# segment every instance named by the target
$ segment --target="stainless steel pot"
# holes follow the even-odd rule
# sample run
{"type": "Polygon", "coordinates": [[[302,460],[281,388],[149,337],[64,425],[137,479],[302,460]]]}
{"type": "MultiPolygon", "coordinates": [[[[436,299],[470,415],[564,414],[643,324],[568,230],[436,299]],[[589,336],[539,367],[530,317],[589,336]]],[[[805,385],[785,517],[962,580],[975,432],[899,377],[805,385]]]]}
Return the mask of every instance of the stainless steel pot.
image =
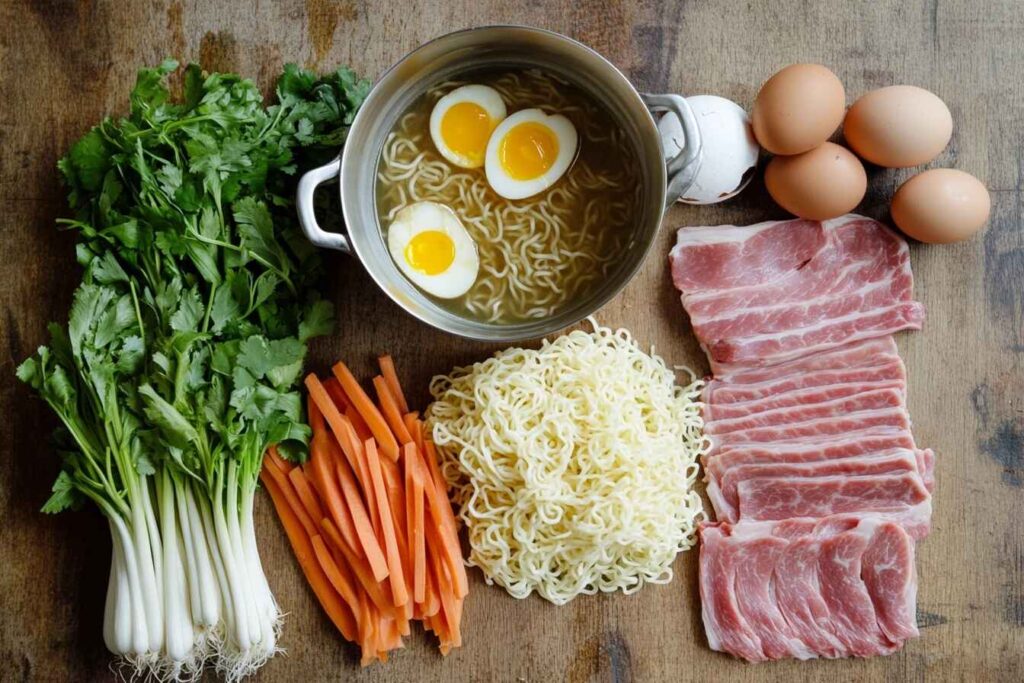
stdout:
{"type": "Polygon", "coordinates": [[[541,337],[582,320],[615,296],[638,271],[655,239],[664,212],[692,183],[701,162],[700,134],[693,114],[683,96],[672,94],[640,94],[617,68],[592,49],[562,35],[545,30],[514,26],[492,26],[454,32],[424,44],[393,66],[377,81],[354,120],[342,155],[330,163],[307,173],[299,181],[297,201],[300,222],[307,237],[315,245],[354,254],[388,296],[413,316],[439,329],[473,339],[505,342],[541,337]],[[634,232],[615,271],[589,296],[566,304],[555,316],[512,324],[489,323],[451,313],[409,282],[391,259],[380,227],[375,202],[375,174],[384,141],[404,111],[429,88],[469,69],[496,68],[541,68],[577,85],[605,104],[626,132],[642,164],[643,209],[634,224],[634,232]],[[313,194],[319,185],[338,179],[346,234],[327,232],[318,225],[313,208],[313,194]],[[652,111],[671,111],[682,121],[687,147],[666,161],[652,111]]]}

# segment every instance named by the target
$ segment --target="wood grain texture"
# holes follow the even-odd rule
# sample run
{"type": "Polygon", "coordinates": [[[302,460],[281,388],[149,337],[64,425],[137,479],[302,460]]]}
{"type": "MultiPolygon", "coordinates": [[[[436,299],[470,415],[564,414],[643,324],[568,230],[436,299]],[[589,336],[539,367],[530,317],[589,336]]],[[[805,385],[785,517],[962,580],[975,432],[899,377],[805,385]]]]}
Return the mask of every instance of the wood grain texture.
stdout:
{"type": "MultiPolygon", "coordinates": [[[[993,191],[993,218],[987,232],[962,245],[911,247],[918,297],[929,309],[925,330],[898,339],[910,376],[910,406],[918,442],[938,452],[934,531],[918,548],[920,638],[890,657],[853,661],[744,665],[707,649],[696,591],[696,551],[680,556],[672,584],[645,588],[638,595],[581,598],[560,609],[535,598],[517,602],[474,572],[465,614],[466,646],[442,660],[430,639],[417,631],[387,666],[358,670],[355,650],[342,642],[314,603],[266,499],[258,502],[258,535],[268,579],[288,616],[282,643],[289,655],[276,658],[261,671],[261,680],[470,681],[888,680],[1015,681],[1024,677],[1024,270],[1024,193],[1024,10],[1018,0],[695,2],[644,0],[554,3],[490,0],[441,3],[415,2],[137,2],[4,0],[0,5],[0,371],[0,604],[0,680],[110,680],[100,626],[110,547],[105,524],[94,511],[49,518],[38,513],[58,464],[43,438],[54,422],[46,407],[12,379],[14,367],[43,340],[47,320],[64,320],[77,275],[71,235],[55,231],[53,220],[66,210],[54,164],[69,144],[105,114],[123,112],[136,69],[172,54],[212,69],[234,69],[268,87],[286,60],[325,70],[346,63],[371,78],[421,42],[459,27],[508,22],[542,26],[568,34],[600,50],[645,90],[720,94],[749,106],[760,82],[784,64],[815,60],[833,68],[846,85],[849,100],[871,88],[908,82],[933,90],[949,104],[955,120],[954,140],[933,166],[954,166],[980,176],[993,191]]],[[[413,321],[387,299],[353,260],[331,254],[328,288],[339,310],[339,334],[314,344],[312,366],[320,371],[340,355],[365,377],[377,352],[392,352],[415,405],[423,407],[430,375],[485,357],[494,347],[451,338],[413,321]]],[[[605,324],[627,327],[671,361],[706,370],[669,280],[665,257],[678,226],[781,218],[758,181],[740,197],[719,207],[677,207],[668,212],[657,247],[639,277],[598,315],[605,324]]],[[[892,191],[911,171],[872,171],[863,213],[884,219],[892,191]]]]}

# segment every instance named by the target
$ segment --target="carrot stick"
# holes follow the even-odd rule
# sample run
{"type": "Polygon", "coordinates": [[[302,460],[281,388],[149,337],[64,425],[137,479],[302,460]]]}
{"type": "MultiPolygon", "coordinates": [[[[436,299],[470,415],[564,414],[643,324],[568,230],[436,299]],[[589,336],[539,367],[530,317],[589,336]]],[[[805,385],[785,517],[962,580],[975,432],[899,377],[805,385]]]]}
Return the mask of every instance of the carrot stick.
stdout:
{"type": "Polygon", "coordinates": [[[324,515],[322,508],[305,475],[301,468],[295,467],[288,475],[301,503],[309,516],[311,521],[321,519],[324,515]]]}
{"type": "Polygon", "coordinates": [[[384,377],[401,413],[406,413],[409,409],[398,379],[393,360],[390,355],[383,355],[378,358],[378,362],[383,376],[384,377]]]}
{"type": "Polygon", "coordinates": [[[398,444],[383,417],[343,362],[339,361],[332,369],[335,376],[351,402],[366,422],[371,432],[378,442],[384,455],[392,460],[396,460],[398,456],[398,444]]]}
{"type": "MultiPolygon", "coordinates": [[[[341,509],[346,502],[357,535],[372,569],[375,577],[379,581],[387,577],[389,571],[387,562],[374,534],[373,529],[351,473],[346,466],[339,464],[335,469],[340,479],[344,498],[340,495],[324,461],[324,469],[318,469],[328,508],[341,530],[345,531],[343,523],[338,520],[343,516],[341,509]]],[[[342,430],[343,418],[316,376],[311,374],[307,377],[305,382],[311,396],[336,434],[342,430]]],[[[316,465],[316,454],[313,458],[316,465]]]]}
{"type": "Polygon", "coordinates": [[[279,453],[276,444],[272,444],[267,450],[267,459],[277,467],[281,471],[287,475],[291,469],[295,467],[295,465],[284,460],[279,453]]]}
{"type": "Polygon", "coordinates": [[[371,521],[360,497],[354,477],[346,464],[339,463],[336,468],[341,485],[341,489],[355,525],[358,538],[377,580],[381,581],[394,571],[382,550],[371,521]]]}
{"type": "MultiPolygon", "coordinates": [[[[305,380],[310,393],[330,427],[334,437],[334,441],[340,446],[347,459],[348,463],[359,479],[365,500],[369,503],[373,497],[371,485],[364,461],[364,455],[360,443],[353,438],[354,430],[349,420],[338,411],[338,407],[327,394],[326,388],[319,382],[315,376],[311,375],[305,380]]],[[[372,528],[376,530],[379,526],[375,510],[369,505],[372,528]]],[[[340,391],[340,387],[336,380],[331,383],[340,391]]]]}
{"type": "Polygon", "coordinates": [[[387,553],[387,562],[393,599],[396,606],[402,606],[409,599],[395,533],[393,521],[385,489],[379,456],[373,440],[368,440],[363,444],[371,475],[387,553]]]}
{"type": "Polygon", "coordinates": [[[404,422],[417,447],[420,452],[424,452],[423,428],[422,423],[418,418],[417,413],[413,412],[404,414],[404,422]]]}
{"type": "Polygon", "coordinates": [[[316,532],[316,527],[289,481],[287,476],[276,467],[268,464],[262,468],[260,474],[261,481],[266,485],[268,478],[277,484],[282,496],[305,531],[309,536],[316,532]]]}
{"type": "Polygon", "coordinates": [[[388,385],[386,379],[379,375],[372,380],[377,393],[383,415],[399,444],[403,445],[412,441],[412,438],[405,426],[399,406],[388,385]]]}
{"type": "Polygon", "coordinates": [[[364,558],[358,556],[354,550],[343,542],[336,528],[330,519],[325,517],[321,522],[321,526],[329,542],[342,553],[363,589],[365,593],[375,606],[383,610],[390,610],[394,609],[382,590],[381,585],[373,576],[372,571],[364,558]]]}
{"type": "Polygon", "coordinates": [[[456,548],[458,547],[458,527],[448,498],[447,483],[440,471],[436,450],[432,440],[426,439],[424,443],[426,448],[422,458],[431,470],[431,477],[435,484],[433,490],[425,483],[428,498],[433,498],[437,504],[437,510],[440,514],[446,528],[453,541],[456,548]]]}
{"type": "Polygon", "coordinates": [[[350,420],[361,442],[373,437],[369,428],[358,412],[354,407],[350,406],[344,412],[346,417],[350,420]]]}
{"type": "Polygon", "coordinates": [[[361,485],[365,497],[370,498],[372,489],[362,444],[365,439],[360,439],[350,420],[346,417],[341,425],[341,431],[337,440],[346,454],[352,453],[350,464],[361,485]]]}
{"type": "Polygon", "coordinates": [[[358,547],[362,544],[358,539],[358,532],[351,513],[342,500],[332,466],[332,458],[329,454],[329,439],[325,428],[319,432],[314,434],[311,444],[310,464],[313,474],[313,478],[325,506],[347,542],[354,548],[358,547]]]}
{"type": "MultiPolygon", "coordinates": [[[[468,580],[462,560],[462,555],[453,514],[444,487],[432,486],[425,480],[425,492],[433,524],[426,524],[429,540],[431,528],[435,526],[438,536],[438,541],[435,546],[445,559],[445,563],[453,577],[453,583],[457,597],[464,597],[468,592],[468,580]]],[[[429,451],[430,442],[426,442],[429,451]]]]}
{"type": "Polygon", "coordinates": [[[312,431],[316,433],[324,430],[325,426],[323,415],[316,402],[311,394],[307,394],[307,410],[309,425],[312,431]]]}
{"type": "MultiPolygon", "coordinates": [[[[405,496],[398,464],[383,458],[380,462],[393,523],[398,550],[408,593],[411,594],[413,587],[412,583],[413,577],[412,556],[408,553],[407,528],[407,512],[405,504],[405,496]]],[[[409,626],[408,621],[413,618],[414,603],[411,599],[406,601],[404,619],[397,620],[402,635],[408,635],[409,626]]]]}
{"type": "Polygon", "coordinates": [[[445,496],[447,497],[446,489],[448,485],[441,472],[436,447],[431,439],[425,437],[424,444],[423,459],[430,473],[430,476],[435,485],[439,484],[445,488],[445,496]]]}
{"type": "Polygon", "coordinates": [[[359,615],[361,607],[354,587],[344,573],[342,568],[335,562],[326,544],[321,536],[315,534],[310,540],[316,557],[328,580],[342,598],[349,606],[354,615],[359,615]]]}
{"type": "Polygon", "coordinates": [[[302,525],[290,507],[276,481],[269,477],[263,482],[270,495],[294,552],[295,556],[318,600],[330,619],[347,640],[354,640],[357,630],[354,618],[330,583],[316,559],[312,543],[305,533],[302,525]]]}
{"type": "MultiPolygon", "coordinates": [[[[428,560],[426,563],[425,590],[425,599],[422,610],[424,618],[428,618],[436,614],[440,608],[440,600],[438,594],[437,583],[431,564],[428,560]]],[[[426,554],[429,555],[429,549],[426,554]]]]}
{"type": "Polygon", "coordinates": [[[405,503],[404,488],[402,484],[402,478],[397,464],[387,460],[382,460],[381,466],[396,536],[404,569],[408,578],[412,578],[411,555],[405,554],[408,547],[407,538],[407,509],[405,503]]]}
{"type": "Polygon", "coordinates": [[[447,634],[442,639],[442,653],[446,654],[444,645],[454,645],[461,641],[461,637],[458,633],[459,629],[459,622],[461,618],[459,606],[454,591],[454,587],[441,566],[442,558],[435,555],[433,559],[440,586],[439,592],[442,608],[441,612],[444,616],[447,634]]]}
{"type": "Polygon", "coordinates": [[[339,411],[343,412],[352,405],[337,380],[332,376],[323,380],[324,387],[330,397],[335,404],[339,411]]]}
{"type": "Polygon", "coordinates": [[[410,553],[413,559],[413,593],[415,602],[420,603],[426,602],[426,567],[424,521],[424,491],[423,480],[418,457],[414,443],[406,447],[405,460],[407,474],[406,485],[408,491],[411,485],[412,504],[408,513],[410,518],[409,523],[410,553]]]}

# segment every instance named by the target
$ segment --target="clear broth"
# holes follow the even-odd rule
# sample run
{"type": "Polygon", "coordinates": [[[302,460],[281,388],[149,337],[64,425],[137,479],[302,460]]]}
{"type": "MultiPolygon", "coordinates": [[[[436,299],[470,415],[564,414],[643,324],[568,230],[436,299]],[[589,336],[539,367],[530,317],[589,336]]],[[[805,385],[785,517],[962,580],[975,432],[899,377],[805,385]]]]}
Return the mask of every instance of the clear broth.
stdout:
{"type": "Polygon", "coordinates": [[[431,88],[405,111],[386,140],[378,165],[376,189],[377,210],[385,241],[391,220],[400,209],[416,201],[434,201],[453,208],[476,243],[480,258],[480,272],[471,290],[457,299],[431,298],[441,306],[461,316],[493,323],[513,323],[549,317],[596,290],[615,269],[641,212],[640,166],[625,132],[605,106],[579,88],[552,75],[532,69],[476,72],[431,88]],[[509,114],[532,107],[568,117],[579,135],[578,154],[569,169],[552,186],[535,196],[520,200],[508,200],[495,193],[487,183],[484,168],[464,169],[451,164],[437,151],[429,132],[429,118],[435,102],[453,89],[472,82],[494,87],[504,98],[509,114]]]}

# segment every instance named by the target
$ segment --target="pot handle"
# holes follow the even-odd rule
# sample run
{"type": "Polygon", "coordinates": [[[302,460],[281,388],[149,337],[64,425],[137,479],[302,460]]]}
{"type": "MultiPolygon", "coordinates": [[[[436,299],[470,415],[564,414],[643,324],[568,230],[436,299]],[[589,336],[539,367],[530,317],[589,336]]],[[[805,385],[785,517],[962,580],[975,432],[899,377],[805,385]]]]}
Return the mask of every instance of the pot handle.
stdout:
{"type": "Polygon", "coordinates": [[[650,112],[667,111],[677,116],[682,126],[686,144],[673,158],[666,161],[668,176],[666,195],[666,207],[670,206],[679,199],[694,181],[702,163],[702,145],[700,131],[695,117],[686,99],[679,94],[648,94],[644,93],[640,95],[650,112]]]}
{"type": "Polygon", "coordinates": [[[347,238],[343,234],[324,231],[317,222],[314,209],[314,193],[320,185],[333,180],[340,179],[341,161],[340,155],[327,164],[306,172],[299,180],[296,199],[299,221],[305,235],[312,244],[318,247],[334,249],[347,253],[351,253],[351,249],[347,238]]]}

